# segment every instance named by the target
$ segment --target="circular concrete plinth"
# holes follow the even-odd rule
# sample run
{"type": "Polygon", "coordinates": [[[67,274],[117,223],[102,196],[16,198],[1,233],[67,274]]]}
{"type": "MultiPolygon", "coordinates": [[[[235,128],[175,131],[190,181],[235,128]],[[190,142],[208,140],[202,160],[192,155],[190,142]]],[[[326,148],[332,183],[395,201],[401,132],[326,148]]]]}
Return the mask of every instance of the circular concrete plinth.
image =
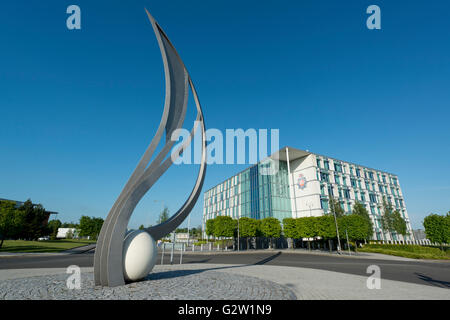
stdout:
{"type": "Polygon", "coordinates": [[[174,266],[156,266],[154,272],[147,276],[144,280],[113,288],[94,286],[93,272],[81,272],[81,289],[68,289],[66,284],[69,274],[56,274],[6,280],[0,281],[0,300],[32,299],[81,300],[129,299],[136,300],[172,300],[176,299],[197,300],[237,300],[241,299],[258,300],[295,300],[296,296],[289,288],[271,281],[263,280],[255,277],[232,274],[225,272],[221,272],[221,268],[206,269],[190,269],[184,270],[174,266]]]}

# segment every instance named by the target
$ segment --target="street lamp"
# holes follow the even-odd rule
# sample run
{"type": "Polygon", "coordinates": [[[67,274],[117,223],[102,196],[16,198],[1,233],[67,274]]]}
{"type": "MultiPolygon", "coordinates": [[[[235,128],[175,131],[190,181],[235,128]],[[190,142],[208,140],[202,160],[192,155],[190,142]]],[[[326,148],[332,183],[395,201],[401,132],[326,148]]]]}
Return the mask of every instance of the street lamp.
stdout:
{"type": "MultiPolygon", "coordinates": [[[[338,243],[338,253],[340,254],[341,251],[341,247],[339,234],[337,220],[335,212],[334,204],[335,206],[334,200],[333,198],[333,202],[331,206],[332,208],[332,214],[333,212],[335,222],[337,235],[338,243]]],[[[330,199],[331,201],[331,198],[330,199]]]]}
{"type": "MultiPolygon", "coordinates": [[[[237,251],[241,250],[240,249],[240,241],[239,226],[239,215],[237,221],[238,219],[238,229],[237,234],[238,232],[237,236],[238,234],[238,246],[237,251]]],[[[248,251],[248,248],[247,249],[248,251]]]]}

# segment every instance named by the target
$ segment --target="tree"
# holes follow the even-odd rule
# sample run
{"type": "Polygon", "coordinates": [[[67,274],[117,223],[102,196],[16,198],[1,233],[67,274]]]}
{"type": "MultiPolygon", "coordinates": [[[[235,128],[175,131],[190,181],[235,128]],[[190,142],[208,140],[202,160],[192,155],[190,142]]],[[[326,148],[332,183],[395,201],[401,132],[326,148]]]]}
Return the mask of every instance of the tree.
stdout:
{"type": "Polygon", "coordinates": [[[333,215],[333,212],[336,216],[337,217],[343,216],[345,214],[344,210],[341,205],[339,201],[334,198],[335,197],[330,196],[329,202],[330,210],[330,211],[333,215]]]}
{"type": "Polygon", "coordinates": [[[366,240],[370,239],[373,234],[373,223],[367,210],[363,204],[357,201],[356,201],[354,205],[351,213],[362,217],[368,222],[368,230],[367,232],[368,236],[366,240]]]}
{"type": "Polygon", "coordinates": [[[269,238],[270,240],[270,248],[273,248],[273,238],[279,238],[281,235],[281,225],[279,220],[273,217],[269,217],[261,220],[261,226],[260,224],[261,231],[265,237],[269,238]]]}
{"type": "Polygon", "coordinates": [[[427,237],[431,242],[438,243],[441,245],[441,249],[443,249],[442,244],[449,241],[449,212],[445,217],[437,214],[430,214],[424,218],[423,225],[425,229],[425,233],[427,237]]]}
{"type": "Polygon", "coordinates": [[[80,231],[79,235],[82,236],[88,236],[93,239],[97,239],[104,221],[102,218],[93,218],[86,216],[81,216],[79,225],[80,231]]]}
{"type": "Polygon", "coordinates": [[[356,214],[351,214],[349,215],[343,216],[338,219],[338,223],[339,231],[340,236],[346,238],[347,234],[349,239],[355,241],[355,247],[357,247],[357,241],[367,239],[372,232],[369,228],[369,224],[366,218],[356,214]]]}
{"type": "Polygon", "coordinates": [[[142,223],[139,227],[139,230],[144,230],[144,228],[145,228],[143,224],[142,223]]]}
{"type": "Polygon", "coordinates": [[[50,238],[51,240],[55,240],[58,232],[58,229],[61,228],[62,224],[60,220],[54,219],[56,220],[53,220],[49,221],[48,226],[47,226],[50,231],[50,238]]]}
{"type": "Polygon", "coordinates": [[[330,253],[332,250],[331,240],[336,238],[337,237],[335,220],[334,221],[334,216],[330,214],[326,214],[328,215],[318,216],[320,217],[315,217],[316,221],[316,235],[321,237],[325,240],[328,240],[330,253]]]}
{"type": "Polygon", "coordinates": [[[393,228],[396,233],[405,236],[409,233],[408,232],[406,221],[403,218],[398,210],[395,210],[392,214],[392,218],[393,228]]]}
{"type": "Polygon", "coordinates": [[[386,232],[390,234],[392,240],[394,239],[393,235],[394,229],[394,219],[393,208],[390,202],[389,204],[384,196],[383,199],[383,204],[382,202],[383,210],[383,215],[381,219],[381,223],[384,234],[386,232]]]}
{"type": "MultiPolygon", "coordinates": [[[[311,238],[317,236],[317,228],[316,217],[303,217],[301,218],[297,218],[296,220],[296,224],[297,230],[299,237],[304,238],[311,238]]],[[[310,249],[310,241],[308,241],[308,249],[310,249]]]]}
{"type": "Polygon", "coordinates": [[[215,236],[214,223],[215,225],[215,219],[208,219],[206,222],[206,228],[205,232],[207,236],[215,236]]]}
{"type": "Polygon", "coordinates": [[[217,237],[225,237],[227,238],[235,236],[236,221],[231,218],[232,217],[226,216],[219,216],[215,218],[214,227],[214,235],[217,237]]]}
{"type": "Polygon", "coordinates": [[[0,248],[1,248],[5,239],[12,237],[17,233],[17,221],[15,216],[17,211],[15,202],[11,201],[2,200],[0,203],[0,239],[1,237],[0,248]]]}
{"type": "Polygon", "coordinates": [[[445,225],[444,223],[445,229],[445,241],[446,243],[450,243],[450,211],[446,213],[445,220],[445,225]]]}
{"type": "Polygon", "coordinates": [[[249,241],[251,237],[255,237],[257,233],[257,225],[256,220],[251,218],[246,217],[243,217],[239,218],[239,237],[241,237],[246,238],[247,244],[247,250],[249,247],[249,241]]]}
{"type": "Polygon", "coordinates": [[[160,213],[158,221],[159,224],[164,222],[168,220],[169,218],[169,210],[166,205],[163,210],[160,213]]]}
{"type": "Polygon", "coordinates": [[[20,226],[19,237],[30,240],[34,240],[42,236],[47,235],[50,233],[45,223],[48,218],[48,213],[46,213],[44,207],[40,204],[34,205],[29,198],[17,210],[18,219],[21,219],[20,226]]]}
{"type": "Polygon", "coordinates": [[[298,239],[299,237],[298,230],[297,232],[296,222],[294,218],[287,218],[283,219],[283,230],[284,236],[290,239],[291,239],[291,242],[293,248],[294,246],[294,239],[298,239]]]}

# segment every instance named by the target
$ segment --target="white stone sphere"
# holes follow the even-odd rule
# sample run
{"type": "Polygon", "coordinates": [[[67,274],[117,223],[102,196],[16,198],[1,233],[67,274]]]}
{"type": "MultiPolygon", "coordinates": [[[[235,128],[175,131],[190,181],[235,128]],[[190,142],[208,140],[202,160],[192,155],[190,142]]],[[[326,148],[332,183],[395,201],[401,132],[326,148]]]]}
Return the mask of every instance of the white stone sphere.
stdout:
{"type": "Polygon", "coordinates": [[[123,248],[123,267],[125,279],[129,281],[137,281],[147,276],[151,271],[156,263],[157,255],[157,248],[154,240],[148,233],[143,230],[137,230],[128,233],[125,237],[123,248]]]}

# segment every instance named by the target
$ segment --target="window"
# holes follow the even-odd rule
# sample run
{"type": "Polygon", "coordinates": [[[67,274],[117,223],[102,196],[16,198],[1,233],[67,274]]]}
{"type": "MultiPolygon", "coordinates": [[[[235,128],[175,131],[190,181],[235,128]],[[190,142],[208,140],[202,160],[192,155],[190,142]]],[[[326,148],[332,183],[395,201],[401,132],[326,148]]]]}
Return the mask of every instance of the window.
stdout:
{"type": "Polygon", "coordinates": [[[396,187],[397,185],[397,178],[393,178],[394,184],[396,187]]]}
{"type": "Polygon", "coordinates": [[[324,166],[326,170],[329,170],[329,161],[328,160],[324,160],[324,166]]]}
{"type": "Polygon", "coordinates": [[[339,177],[340,176],[335,175],[335,182],[336,184],[340,184],[339,177]]]}
{"type": "Polygon", "coordinates": [[[326,212],[328,212],[328,200],[325,199],[321,199],[321,208],[326,212]]]}
{"type": "Polygon", "coordinates": [[[351,183],[351,186],[355,188],[356,186],[356,180],[353,178],[350,179],[351,183]]]}
{"type": "Polygon", "coordinates": [[[321,191],[321,195],[325,195],[325,185],[321,185],[320,187],[321,191]]]}
{"type": "Polygon", "coordinates": [[[330,182],[329,181],[329,174],[321,172],[320,174],[321,180],[322,181],[330,182]]]}
{"type": "Polygon", "coordinates": [[[382,194],[383,192],[383,188],[380,184],[379,186],[379,190],[382,194]]]}
{"type": "Polygon", "coordinates": [[[317,165],[320,169],[321,167],[321,162],[319,158],[317,158],[317,165]]]}
{"type": "Polygon", "coordinates": [[[369,194],[369,198],[371,203],[376,203],[377,201],[375,194],[371,194],[373,193],[369,194]]]}
{"type": "Polygon", "coordinates": [[[365,198],[365,193],[363,192],[361,192],[361,201],[365,202],[366,201],[365,198]]]}
{"type": "Polygon", "coordinates": [[[343,173],[342,172],[342,165],[338,163],[334,163],[334,167],[335,171],[343,173]]]}
{"type": "Polygon", "coordinates": [[[333,189],[331,186],[328,186],[328,192],[329,196],[334,196],[333,189]]]}
{"type": "Polygon", "coordinates": [[[374,179],[373,172],[369,172],[369,176],[372,181],[374,179]]]}
{"type": "Polygon", "coordinates": [[[360,171],[359,167],[358,169],[357,167],[356,172],[357,177],[360,177],[361,176],[360,171]]]}
{"type": "Polygon", "coordinates": [[[345,189],[344,191],[344,195],[346,199],[350,199],[350,193],[348,189],[345,189]]]}

